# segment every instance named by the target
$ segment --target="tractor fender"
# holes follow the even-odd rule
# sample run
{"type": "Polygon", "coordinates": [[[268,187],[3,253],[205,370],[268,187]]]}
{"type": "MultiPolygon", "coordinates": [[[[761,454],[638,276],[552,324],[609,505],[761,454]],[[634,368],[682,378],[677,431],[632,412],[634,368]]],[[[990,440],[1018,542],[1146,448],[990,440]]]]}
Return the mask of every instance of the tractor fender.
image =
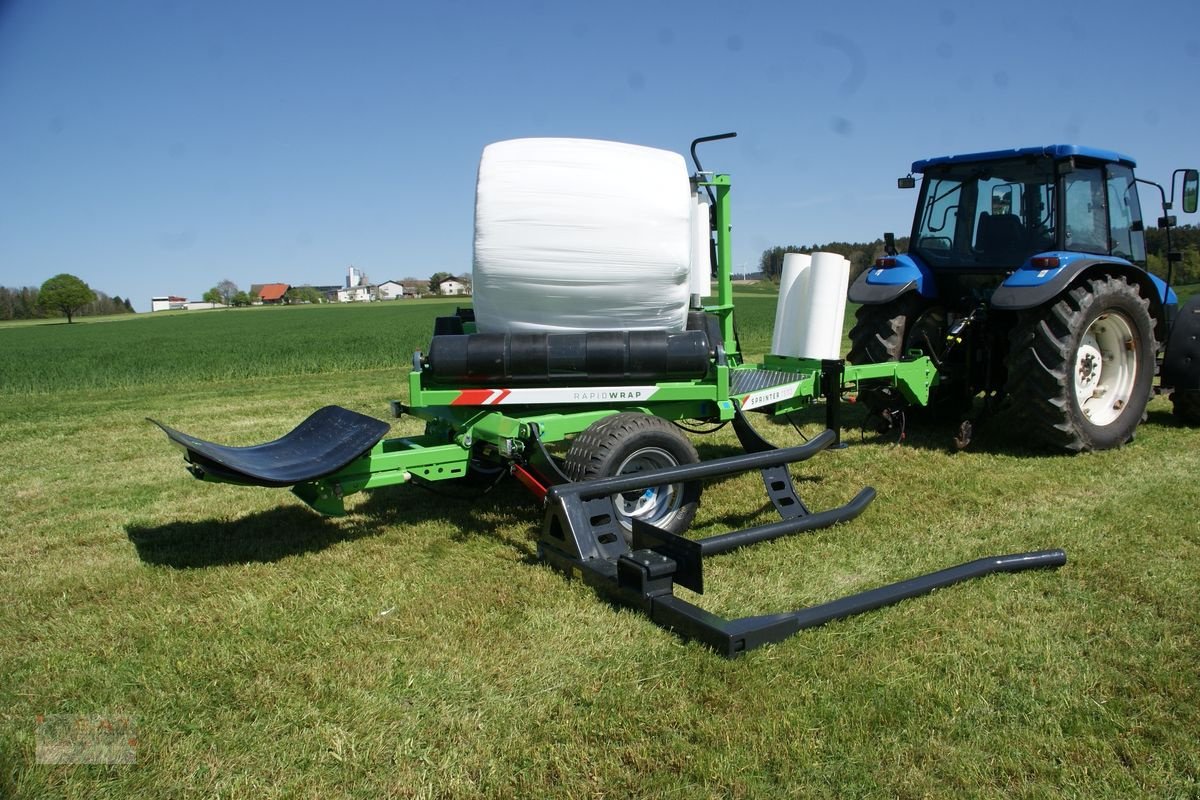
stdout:
{"type": "Polygon", "coordinates": [[[1200,390],[1200,295],[1195,295],[1182,308],[1173,326],[1168,340],[1161,371],[1161,385],[1179,390],[1200,390]]]}
{"type": "Polygon", "coordinates": [[[906,293],[915,289],[922,297],[931,298],[936,297],[936,286],[931,270],[918,258],[910,254],[900,254],[888,259],[891,263],[887,266],[873,266],[862,272],[849,290],[848,297],[851,302],[867,305],[874,305],[887,303],[906,293]]]}
{"type": "Polygon", "coordinates": [[[1172,305],[1177,302],[1175,293],[1160,279],[1128,261],[1118,258],[1099,258],[1093,255],[1067,252],[1040,253],[1034,258],[1055,257],[1059,259],[1059,267],[1041,268],[1032,265],[1032,258],[1011,274],[991,295],[991,306],[996,310],[1018,311],[1037,307],[1053,300],[1079,281],[1093,274],[1109,274],[1122,276],[1138,287],[1140,293],[1149,300],[1151,317],[1155,322],[1155,336],[1158,341],[1163,341],[1168,333],[1163,304],[1172,305]]]}

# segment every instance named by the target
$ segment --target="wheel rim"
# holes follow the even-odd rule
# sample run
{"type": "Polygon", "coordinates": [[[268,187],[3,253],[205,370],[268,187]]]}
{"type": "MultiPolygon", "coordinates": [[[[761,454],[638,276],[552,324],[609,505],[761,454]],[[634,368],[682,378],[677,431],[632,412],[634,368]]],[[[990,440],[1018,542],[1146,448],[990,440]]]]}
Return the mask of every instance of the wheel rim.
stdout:
{"type": "Polygon", "coordinates": [[[1105,427],[1119,417],[1128,404],[1134,390],[1138,365],[1138,348],[1131,321],[1119,312],[1108,312],[1097,317],[1088,327],[1081,339],[1074,362],[1074,384],[1076,401],[1085,418],[1094,425],[1105,427]]]}
{"type": "MultiPolygon", "coordinates": [[[[632,531],[632,522],[635,518],[660,527],[669,523],[683,505],[682,484],[675,483],[649,487],[643,490],[614,494],[613,499],[620,524],[627,531],[632,531]]],[[[667,451],[660,448],[649,447],[637,450],[628,456],[617,468],[613,475],[629,475],[678,465],[676,458],[667,451]]]]}

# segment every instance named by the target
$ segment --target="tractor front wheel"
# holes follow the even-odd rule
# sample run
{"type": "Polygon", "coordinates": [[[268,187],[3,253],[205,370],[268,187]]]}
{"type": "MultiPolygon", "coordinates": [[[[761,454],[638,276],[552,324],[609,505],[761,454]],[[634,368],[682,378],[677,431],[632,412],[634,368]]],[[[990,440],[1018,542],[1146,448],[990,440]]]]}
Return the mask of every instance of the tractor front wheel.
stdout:
{"type": "Polygon", "coordinates": [[[1015,416],[1027,434],[1042,444],[1071,451],[1102,450],[1120,446],[1131,439],[1137,426],[1145,417],[1153,379],[1156,345],[1148,301],[1121,276],[1102,276],[1082,282],[1049,304],[1021,313],[1010,339],[1007,388],[1015,416]]]}
{"type": "MultiPolygon", "coordinates": [[[[574,438],[566,454],[564,472],[573,482],[629,474],[699,462],[699,456],[690,441],[672,424],[661,418],[642,413],[624,412],[600,419],[574,438]]],[[[642,490],[616,494],[613,499],[619,521],[627,540],[631,538],[633,519],[639,519],[675,534],[682,534],[687,530],[696,512],[700,491],[700,484],[679,482],[649,487],[642,490]]]]}

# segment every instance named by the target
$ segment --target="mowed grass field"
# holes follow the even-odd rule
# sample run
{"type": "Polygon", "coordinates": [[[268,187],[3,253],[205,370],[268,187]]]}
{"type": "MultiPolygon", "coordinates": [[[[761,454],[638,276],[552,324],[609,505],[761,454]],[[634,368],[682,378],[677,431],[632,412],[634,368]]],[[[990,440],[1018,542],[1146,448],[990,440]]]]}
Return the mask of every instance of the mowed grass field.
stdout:
{"type": "MultiPolygon", "coordinates": [[[[354,496],[345,519],[319,518],[285,491],[202,484],[185,473],[181,456],[144,417],[214,440],[243,445],[276,438],[320,405],[335,403],[387,420],[389,400],[403,399],[411,356],[453,302],[191,312],[94,323],[0,327],[0,587],[0,797],[276,798],[381,797],[809,797],[1184,798],[1200,796],[1200,522],[1200,431],[1174,425],[1166,398],[1155,399],[1135,442],[1118,451],[1071,457],[1022,449],[1001,419],[981,430],[971,450],[953,452],[950,426],[911,429],[904,445],[846,430],[849,447],[792,468],[804,497],[814,508],[841,504],[868,483],[880,496],[855,523],[711,559],[701,605],[723,614],[766,613],[809,605],[984,555],[1063,546],[1070,561],[1062,570],[987,577],[803,634],[728,662],[535,563],[539,507],[511,481],[472,503],[400,487],[354,496]],[[39,715],[133,720],[136,762],[113,765],[38,764],[39,715]]],[[[758,476],[743,475],[706,486],[696,532],[708,534],[769,519],[758,476]]],[[[755,355],[768,344],[774,298],[748,293],[738,297],[742,342],[755,355]]],[[[704,458],[736,452],[730,432],[696,440],[704,458]]],[[[800,442],[791,425],[760,421],[760,431],[781,446],[800,442]]],[[[413,420],[397,420],[394,433],[417,432],[413,420]]],[[[800,429],[819,430],[816,413],[800,429]]]]}

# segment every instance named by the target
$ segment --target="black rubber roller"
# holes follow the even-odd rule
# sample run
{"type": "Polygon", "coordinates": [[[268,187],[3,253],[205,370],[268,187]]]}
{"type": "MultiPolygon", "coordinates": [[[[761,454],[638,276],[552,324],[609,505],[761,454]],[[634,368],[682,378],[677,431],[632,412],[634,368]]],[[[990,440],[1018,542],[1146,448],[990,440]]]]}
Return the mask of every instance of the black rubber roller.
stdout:
{"type": "Polygon", "coordinates": [[[704,332],[629,331],[618,332],[434,335],[426,362],[431,378],[437,383],[461,385],[513,385],[684,380],[701,379],[708,373],[710,362],[708,340],[704,332]]]}

